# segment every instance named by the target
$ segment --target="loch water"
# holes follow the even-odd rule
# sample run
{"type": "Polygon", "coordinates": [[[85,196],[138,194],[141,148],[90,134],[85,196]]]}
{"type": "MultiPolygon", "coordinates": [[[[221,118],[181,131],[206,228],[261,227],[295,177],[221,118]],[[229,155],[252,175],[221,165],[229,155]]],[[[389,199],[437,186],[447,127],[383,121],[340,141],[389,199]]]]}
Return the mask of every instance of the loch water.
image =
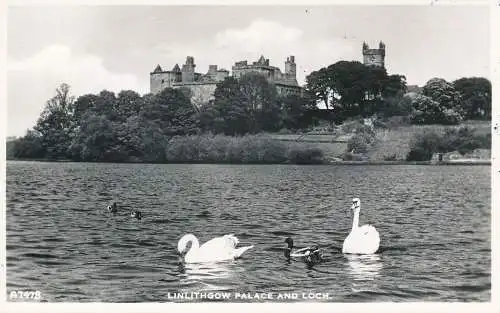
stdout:
{"type": "Polygon", "coordinates": [[[25,162],[8,161],[6,170],[7,300],[11,291],[38,290],[44,302],[167,302],[176,293],[211,292],[245,293],[318,293],[329,294],[325,299],[297,299],[296,301],[360,302],[469,301],[491,301],[491,166],[423,166],[407,165],[361,166],[229,165],[171,165],[25,162]],[[242,243],[255,245],[239,260],[203,265],[182,265],[176,252],[177,242],[185,233],[193,233],[203,242],[220,235],[234,233],[242,243]],[[381,252],[372,256],[348,256],[338,252],[351,227],[350,203],[353,197],[361,198],[361,224],[372,223],[381,235],[381,252]],[[316,243],[323,248],[326,261],[311,267],[300,261],[287,262],[283,254],[285,237],[292,237],[297,247],[316,243]],[[115,200],[120,208],[116,216],[107,212],[106,207],[115,200]],[[133,219],[128,215],[131,209],[142,210],[143,220],[133,219]]]}

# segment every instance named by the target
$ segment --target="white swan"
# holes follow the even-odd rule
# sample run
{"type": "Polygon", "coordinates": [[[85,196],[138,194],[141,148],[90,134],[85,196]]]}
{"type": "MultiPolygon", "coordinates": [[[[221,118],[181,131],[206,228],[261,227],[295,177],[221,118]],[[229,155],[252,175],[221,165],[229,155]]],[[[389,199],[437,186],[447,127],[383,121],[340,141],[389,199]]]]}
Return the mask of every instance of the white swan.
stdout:
{"type": "Polygon", "coordinates": [[[368,225],[358,226],[359,222],[360,206],[360,198],[354,198],[351,208],[354,214],[351,232],[346,238],[343,244],[342,253],[347,254],[374,254],[378,250],[380,243],[380,238],[379,234],[376,229],[372,225],[368,225]]]}
{"type": "Polygon", "coordinates": [[[214,238],[200,246],[198,239],[192,234],[186,234],[178,241],[178,250],[181,254],[185,253],[184,260],[187,263],[196,263],[213,262],[237,259],[247,250],[253,248],[253,245],[237,248],[235,247],[239,242],[238,238],[232,234],[214,238]],[[191,248],[187,251],[187,246],[190,241],[191,243],[191,248]]]}

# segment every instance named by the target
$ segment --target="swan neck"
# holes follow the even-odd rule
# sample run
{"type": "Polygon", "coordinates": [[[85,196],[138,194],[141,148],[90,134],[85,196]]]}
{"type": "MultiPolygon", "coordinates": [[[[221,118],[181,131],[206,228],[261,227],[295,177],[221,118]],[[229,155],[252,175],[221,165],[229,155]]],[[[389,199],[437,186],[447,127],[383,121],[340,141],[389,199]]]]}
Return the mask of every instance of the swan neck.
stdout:
{"type": "Polygon", "coordinates": [[[360,210],[358,209],[354,211],[353,221],[352,226],[352,230],[354,230],[358,228],[359,226],[359,218],[360,210]]]}

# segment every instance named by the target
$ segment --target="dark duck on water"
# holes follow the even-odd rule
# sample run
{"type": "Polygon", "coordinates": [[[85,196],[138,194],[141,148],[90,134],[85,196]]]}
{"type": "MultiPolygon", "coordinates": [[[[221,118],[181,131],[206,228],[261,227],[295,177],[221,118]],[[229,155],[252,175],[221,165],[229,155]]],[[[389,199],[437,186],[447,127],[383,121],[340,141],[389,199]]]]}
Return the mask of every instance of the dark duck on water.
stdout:
{"type": "Polygon", "coordinates": [[[117,213],[118,210],[116,202],[113,202],[113,204],[107,207],[108,212],[110,212],[114,214],[117,213]]]}
{"type": "Polygon", "coordinates": [[[319,247],[315,245],[308,247],[303,248],[293,251],[293,239],[289,237],[285,239],[285,243],[288,245],[284,253],[288,261],[292,258],[301,258],[305,262],[309,264],[315,264],[321,262],[323,259],[322,253],[319,247]]]}
{"type": "Polygon", "coordinates": [[[130,216],[139,220],[141,220],[142,216],[142,215],[141,211],[137,210],[133,210],[135,211],[131,211],[130,216]]]}

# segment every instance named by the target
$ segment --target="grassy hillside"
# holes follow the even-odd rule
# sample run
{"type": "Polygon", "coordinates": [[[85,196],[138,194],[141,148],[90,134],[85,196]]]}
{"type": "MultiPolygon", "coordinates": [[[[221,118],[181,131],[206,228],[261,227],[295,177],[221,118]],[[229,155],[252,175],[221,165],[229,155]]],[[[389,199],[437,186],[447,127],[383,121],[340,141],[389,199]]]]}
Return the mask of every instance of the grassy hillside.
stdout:
{"type": "Polygon", "coordinates": [[[396,160],[404,160],[410,149],[409,145],[411,138],[428,130],[433,131],[439,134],[443,134],[447,128],[457,128],[461,126],[466,126],[475,129],[476,134],[488,134],[491,130],[491,122],[477,121],[468,121],[456,126],[434,125],[414,125],[402,126],[390,129],[376,129],[376,143],[369,151],[368,158],[373,161],[396,160]]]}
{"type": "MultiPolygon", "coordinates": [[[[405,160],[407,155],[410,150],[409,144],[411,139],[416,135],[424,132],[430,130],[442,135],[447,128],[457,128],[462,126],[466,126],[475,129],[476,134],[489,134],[491,131],[491,121],[468,121],[456,126],[438,125],[405,125],[388,128],[381,128],[375,127],[376,141],[369,149],[365,156],[369,161],[396,161],[405,160]]],[[[306,143],[310,146],[319,148],[324,151],[325,155],[328,160],[335,160],[342,159],[347,149],[347,143],[350,137],[354,135],[351,125],[348,124],[337,128],[329,132],[318,133],[294,134],[269,134],[272,139],[287,142],[301,142],[306,143]]]]}

